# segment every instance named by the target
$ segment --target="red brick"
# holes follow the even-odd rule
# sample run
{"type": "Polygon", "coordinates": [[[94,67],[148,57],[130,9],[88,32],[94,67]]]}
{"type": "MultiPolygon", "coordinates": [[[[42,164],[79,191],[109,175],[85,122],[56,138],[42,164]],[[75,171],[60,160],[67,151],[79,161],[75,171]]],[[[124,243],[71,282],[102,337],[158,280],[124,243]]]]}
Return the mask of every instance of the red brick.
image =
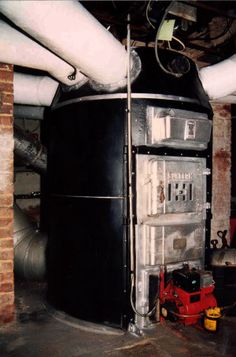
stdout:
{"type": "Polygon", "coordinates": [[[0,260],[13,260],[14,258],[14,253],[12,248],[7,248],[9,249],[1,249],[0,252],[0,260]]]}
{"type": "Polygon", "coordinates": [[[13,261],[0,261],[0,273],[2,272],[6,273],[4,272],[12,272],[13,270],[13,261]]]}
{"type": "Polygon", "coordinates": [[[11,187],[13,180],[13,172],[2,172],[0,176],[0,191],[2,191],[4,189],[5,192],[7,192],[13,187],[11,187]]]}
{"type": "Polygon", "coordinates": [[[6,104],[5,103],[3,104],[0,103],[0,114],[11,114],[11,115],[13,114],[13,110],[12,105],[6,104]]]}
{"type": "Polygon", "coordinates": [[[14,294],[13,292],[7,293],[1,293],[0,291],[0,307],[4,305],[13,305],[14,303],[14,294]]]}
{"type": "MultiPolygon", "coordinates": [[[[0,130],[0,132],[3,136],[3,134],[9,134],[9,137],[12,137],[13,135],[13,130],[12,126],[6,126],[8,125],[4,126],[6,125],[1,125],[0,130]]],[[[8,115],[7,119],[11,118],[11,116],[9,117],[8,115]]]]}
{"type": "Polygon", "coordinates": [[[8,92],[6,93],[7,92],[2,92],[0,95],[2,105],[3,104],[7,104],[13,106],[14,97],[13,94],[9,94],[8,92]]]}
{"type": "Polygon", "coordinates": [[[0,217],[5,217],[13,219],[14,215],[13,210],[13,208],[4,208],[0,207],[0,217]]]}
{"type": "Polygon", "coordinates": [[[5,217],[1,217],[1,213],[0,215],[0,227],[5,228],[3,227],[8,227],[12,222],[13,224],[12,219],[13,218],[7,217],[9,218],[5,217]]]}
{"type": "Polygon", "coordinates": [[[11,83],[2,83],[0,80],[0,90],[1,92],[5,91],[3,92],[8,92],[12,93],[13,91],[13,84],[11,83]]]}
{"type": "Polygon", "coordinates": [[[12,225],[7,226],[9,227],[0,227],[0,239],[1,239],[5,238],[4,239],[10,236],[12,236],[13,232],[13,228],[12,225]]]}
{"type": "Polygon", "coordinates": [[[13,204],[13,195],[11,194],[1,194],[0,192],[0,207],[5,207],[7,208],[12,206],[13,204]]]}
{"type": "Polygon", "coordinates": [[[4,239],[0,239],[0,246],[1,250],[3,248],[13,248],[14,245],[13,238],[2,238],[4,239]]]}
{"type": "Polygon", "coordinates": [[[0,163],[1,173],[12,173],[13,171],[13,162],[12,158],[11,160],[7,159],[9,160],[1,160],[1,157],[0,159],[0,163]]]}
{"type": "Polygon", "coordinates": [[[6,217],[4,218],[9,218],[13,219],[14,214],[13,213],[13,208],[8,208],[0,207],[0,218],[6,217]]]}
{"type": "Polygon", "coordinates": [[[13,212],[12,208],[13,202],[13,149],[14,144],[13,135],[13,66],[10,64],[0,64],[0,239],[0,319],[0,323],[4,323],[12,321],[14,318],[14,313],[15,309],[14,304],[14,284],[13,263],[14,256],[13,229],[13,212]]]}
{"type": "Polygon", "coordinates": [[[0,73],[0,82],[13,82],[13,73],[14,72],[10,71],[1,70],[0,73]]]}
{"type": "Polygon", "coordinates": [[[8,130],[10,128],[12,128],[13,122],[13,116],[9,115],[11,116],[6,117],[2,116],[2,118],[0,113],[0,125],[1,127],[6,126],[7,126],[8,130]]]}
{"type": "Polygon", "coordinates": [[[13,272],[9,272],[5,273],[0,273],[0,283],[11,282],[15,281],[14,280],[14,276],[13,272]]]}
{"type": "Polygon", "coordinates": [[[3,293],[10,292],[14,291],[14,287],[13,280],[12,282],[2,283],[0,283],[0,291],[3,293]]]}
{"type": "Polygon", "coordinates": [[[12,64],[8,64],[0,63],[0,70],[13,71],[13,65],[12,64]]]}

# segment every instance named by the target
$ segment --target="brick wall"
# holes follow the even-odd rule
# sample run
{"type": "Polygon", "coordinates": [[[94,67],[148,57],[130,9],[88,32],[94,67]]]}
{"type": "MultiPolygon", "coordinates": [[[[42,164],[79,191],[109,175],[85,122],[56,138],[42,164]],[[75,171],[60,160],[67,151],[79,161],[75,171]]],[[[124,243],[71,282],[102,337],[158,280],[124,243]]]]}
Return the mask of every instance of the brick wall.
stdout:
{"type": "Polygon", "coordinates": [[[0,323],[12,321],[14,317],[14,287],[13,264],[14,255],[13,246],[13,163],[13,82],[13,65],[0,64],[0,323]]]}
{"type": "MultiPolygon", "coordinates": [[[[228,230],[227,239],[229,243],[230,239],[230,214],[231,192],[231,108],[230,104],[222,104],[214,103],[212,105],[214,113],[213,122],[213,161],[212,184],[212,214],[211,235],[211,239],[218,239],[217,234],[218,230],[228,230]]],[[[220,247],[221,243],[217,246],[220,247]]]]}

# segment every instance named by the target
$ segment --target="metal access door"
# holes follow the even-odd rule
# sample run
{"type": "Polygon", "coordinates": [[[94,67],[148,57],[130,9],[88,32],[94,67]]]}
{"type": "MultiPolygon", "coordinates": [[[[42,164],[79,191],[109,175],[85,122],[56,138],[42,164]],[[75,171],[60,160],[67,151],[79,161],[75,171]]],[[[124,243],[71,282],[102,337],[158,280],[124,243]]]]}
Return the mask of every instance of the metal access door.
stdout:
{"type": "MultiPolygon", "coordinates": [[[[206,175],[210,173],[206,166],[206,159],[202,158],[182,157],[174,157],[147,155],[136,155],[136,205],[137,223],[135,232],[136,236],[136,308],[141,314],[145,314],[151,309],[150,302],[150,277],[158,276],[160,266],[165,265],[167,269],[171,270],[184,263],[189,263],[193,266],[202,266],[204,262],[206,208],[208,208],[206,201],[206,175]]],[[[137,324],[142,328],[148,323],[147,319],[138,316],[137,319],[137,324]]]]}

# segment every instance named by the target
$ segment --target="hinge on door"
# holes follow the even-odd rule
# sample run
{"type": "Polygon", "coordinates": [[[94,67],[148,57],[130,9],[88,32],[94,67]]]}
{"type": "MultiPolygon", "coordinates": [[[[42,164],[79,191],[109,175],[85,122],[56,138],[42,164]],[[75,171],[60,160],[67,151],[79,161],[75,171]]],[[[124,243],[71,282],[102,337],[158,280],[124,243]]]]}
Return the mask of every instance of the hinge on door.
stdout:
{"type": "Polygon", "coordinates": [[[211,170],[209,168],[205,168],[207,169],[204,169],[202,173],[204,174],[202,175],[210,175],[211,174],[211,170]]]}
{"type": "Polygon", "coordinates": [[[208,202],[207,202],[203,204],[204,209],[210,209],[211,208],[211,204],[208,202]]]}

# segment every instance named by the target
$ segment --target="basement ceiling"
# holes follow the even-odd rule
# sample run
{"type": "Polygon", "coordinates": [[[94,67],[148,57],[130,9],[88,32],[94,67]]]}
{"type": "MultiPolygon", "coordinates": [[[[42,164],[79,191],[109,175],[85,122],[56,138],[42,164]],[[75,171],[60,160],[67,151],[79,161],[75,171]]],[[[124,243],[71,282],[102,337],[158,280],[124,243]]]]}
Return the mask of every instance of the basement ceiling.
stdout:
{"type": "MultiPolygon", "coordinates": [[[[171,42],[171,44],[166,41],[160,42],[160,47],[166,47],[171,46],[174,50],[179,51],[184,53],[196,61],[199,67],[217,63],[230,56],[236,52],[236,7],[234,1],[176,1],[180,11],[176,14],[168,14],[166,18],[175,20],[174,31],[174,35],[177,40],[171,42]],[[195,14],[195,20],[193,16],[187,16],[188,13],[195,14]]],[[[131,36],[133,45],[139,45],[152,46],[154,42],[157,29],[165,11],[170,1],[155,1],[81,1],[82,4],[115,36],[121,41],[125,39],[126,33],[127,14],[130,13],[131,19],[131,36]]]]}

